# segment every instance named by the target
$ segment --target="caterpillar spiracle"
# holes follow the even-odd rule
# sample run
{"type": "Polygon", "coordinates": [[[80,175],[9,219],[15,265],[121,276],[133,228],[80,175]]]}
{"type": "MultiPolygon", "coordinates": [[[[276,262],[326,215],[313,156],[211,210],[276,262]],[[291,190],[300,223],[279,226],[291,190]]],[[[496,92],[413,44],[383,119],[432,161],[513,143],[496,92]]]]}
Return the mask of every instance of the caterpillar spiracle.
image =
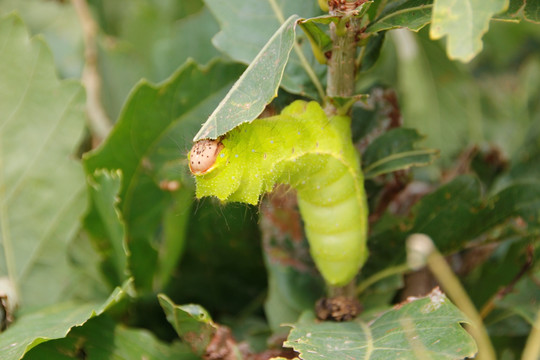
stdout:
{"type": "Polygon", "coordinates": [[[288,184],[297,190],[299,209],[303,219],[312,257],[325,280],[329,285],[342,286],[352,280],[366,260],[367,205],[358,155],[352,143],[350,129],[350,118],[343,116],[334,116],[329,119],[317,102],[295,101],[283,110],[280,115],[262,119],[240,125],[218,140],[202,140],[196,143],[188,156],[191,170],[196,177],[196,196],[200,198],[206,196],[215,196],[221,200],[257,204],[262,194],[272,191],[276,184],[288,184]]]}

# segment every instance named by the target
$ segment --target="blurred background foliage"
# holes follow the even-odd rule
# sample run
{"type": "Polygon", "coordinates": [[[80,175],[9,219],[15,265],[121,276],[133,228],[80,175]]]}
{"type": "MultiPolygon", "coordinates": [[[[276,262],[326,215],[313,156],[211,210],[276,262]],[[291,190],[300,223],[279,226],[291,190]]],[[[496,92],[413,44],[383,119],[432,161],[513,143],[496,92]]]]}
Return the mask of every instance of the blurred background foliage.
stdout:
{"type": "MultiPolygon", "coordinates": [[[[66,255],[72,267],[84,272],[63,294],[64,300],[103,301],[114,288],[123,284],[127,294],[135,288],[138,294],[111,307],[110,318],[97,317],[62,340],[47,342],[28,354],[40,359],[48,351],[57,355],[56,347],[77,353],[77,336],[96,336],[94,329],[106,329],[134,342],[148,335],[126,327],[149,329],[161,342],[176,339],[155,294],[164,292],[176,303],[198,303],[205,307],[216,321],[230,325],[236,336],[261,349],[271,331],[264,321],[264,304],[268,290],[267,268],[260,238],[258,208],[235,204],[223,206],[210,199],[193,200],[194,185],[183,161],[195,132],[244,69],[248,58],[230,49],[221,33],[216,1],[138,0],[89,0],[90,9],[97,24],[98,66],[102,81],[102,102],[108,118],[117,123],[125,119],[127,126],[116,128],[98,154],[85,159],[89,207],[77,235],[70,239],[66,255]],[[134,128],[155,116],[155,126],[136,140],[142,146],[129,154],[120,149],[134,128]],[[185,97],[164,96],[185,85],[183,74],[198,76],[189,89],[200,101],[185,97]],[[100,167],[110,170],[96,176],[92,171],[100,167]],[[135,277],[134,285],[124,285],[130,275],[135,277]],[[103,238],[116,239],[117,248],[103,238]],[[108,224],[98,225],[108,213],[108,224]],[[124,171],[121,175],[113,173],[118,167],[124,171]],[[126,238],[142,241],[125,243],[126,238]],[[166,188],[179,185],[179,191],[166,188]],[[174,245],[170,239],[182,239],[174,245]],[[121,248],[128,247],[128,257],[121,248]]],[[[529,197],[529,189],[521,188],[499,202],[501,189],[524,182],[537,183],[540,171],[540,36],[537,24],[491,21],[482,52],[466,64],[447,59],[444,40],[430,41],[428,26],[417,33],[400,30],[388,31],[378,61],[358,75],[357,92],[371,94],[373,109],[356,108],[353,117],[357,139],[375,133],[381,118],[388,118],[389,97],[379,95],[395,93],[402,124],[426,136],[420,146],[440,150],[439,158],[430,165],[393,177],[374,178],[367,182],[373,214],[392,182],[400,183],[402,198],[394,197],[390,207],[384,207],[371,231],[371,253],[363,279],[387,266],[403,262],[403,235],[432,221],[428,214],[438,207],[445,208],[447,199],[456,199],[442,220],[434,223],[432,237],[448,238],[447,253],[453,252],[454,264],[475,304],[480,308],[501,288],[515,280],[516,295],[497,302],[486,323],[502,358],[515,358],[520,353],[537,309],[530,299],[538,299],[538,276],[516,278],[530,257],[538,255],[538,217],[525,228],[518,217],[499,215],[506,220],[454,243],[452,234],[481,228],[473,224],[463,225],[469,218],[464,209],[481,204],[512,208],[521,217],[524,205],[511,199],[529,197]],[[532,250],[526,250],[529,243],[534,243],[532,250]]],[[[0,0],[0,17],[16,11],[33,35],[42,35],[53,54],[54,66],[60,79],[81,79],[84,66],[84,40],[77,14],[69,1],[37,0],[0,0]]],[[[378,283],[361,295],[365,307],[386,306],[399,299],[403,281],[397,275],[378,283]]],[[[177,344],[178,349],[158,349],[157,358],[170,351],[189,359],[186,349],[177,344]]],[[[80,152],[92,150],[92,135],[86,129],[80,152]]],[[[531,214],[538,215],[539,203],[535,194],[526,205],[531,214]]],[[[286,103],[295,96],[282,90],[276,104],[286,103]]],[[[318,14],[315,5],[300,14],[307,17],[318,14]]],[[[278,26],[258,35],[266,40],[278,26]]],[[[537,264],[526,270],[538,274],[537,264]]]]}

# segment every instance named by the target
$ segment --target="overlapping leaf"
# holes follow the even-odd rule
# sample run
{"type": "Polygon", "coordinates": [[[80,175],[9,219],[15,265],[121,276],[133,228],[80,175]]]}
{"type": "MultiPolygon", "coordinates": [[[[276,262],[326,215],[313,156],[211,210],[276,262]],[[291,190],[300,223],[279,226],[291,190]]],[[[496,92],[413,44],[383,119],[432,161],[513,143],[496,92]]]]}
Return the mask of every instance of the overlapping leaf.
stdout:
{"type": "Polygon", "coordinates": [[[295,38],[295,28],[298,17],[292,15],[279,29],[257,55],[246,70],[234,85],[231,90],[214,111],[194,138],[195,141],[207,138],[215,139],[241,124],[245,122],[250,122],[258,116],[277,94],[278,89],[280,85],[284,70],[289,58],[289,54],[294,44],[295,38]]]}
{"type": "MultiPolygon", "coordinates": [[[[293,15],[305,18],[313,17],[320,14],[316,1],[273,1],[245,0],[204,0],[220,24],[221,31],[214,37],[213,42],[216,47],[233,59],[247,64],[252,62],[260,51],[286,19],[293,15]]],[[[314,98],[318,96],[310,78],[306,72],[305,64],[300,61],[296,48],[291,55],[283,76],[282,86],[289,92],[314,98]]],[[[325,70],[323,66],[314,61],[308,41],[301,45],[302,52],[320,80],[325,70]]]]}

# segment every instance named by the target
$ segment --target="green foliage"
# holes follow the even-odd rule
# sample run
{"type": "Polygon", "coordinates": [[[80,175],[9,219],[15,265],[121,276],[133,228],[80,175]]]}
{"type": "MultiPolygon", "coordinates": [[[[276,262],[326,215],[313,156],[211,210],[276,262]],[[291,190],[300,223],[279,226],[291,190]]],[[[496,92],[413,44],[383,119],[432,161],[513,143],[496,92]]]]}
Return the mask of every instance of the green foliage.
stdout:
{"type": "Polygon", "coordinates": [[[159,301],[164,310],[168,320],[174,328],[180,337],[185,343],[189,344],[193,351],[197,355],[203,355],[217,330],[217,326],[213,322],[207,311],[199,305],[187,305],[179,306],[175,304],[165,295],[159,295],[159,301]]]}
{"type": "Polygon", "coordinates": [[[185,229],[185,222],[181,217],[187,216],[191,198],[190,182],[183,174],[183,159],[178,157],[179,149],[185,149],[190,140],[186,133],[193,134],[201,119],[208,116],[209,103],[216,104],[237,76],[241,67],[223,63],[215,63],[204,69],[189,61],[170,79],[157,87],[142,81],[133,92],[118,124],[105,143],[96,152],[87,155],[85,162],[87,173],[91,176],[97,169],[122,170],[122,184],[119,194],[120,201],[119,206],[124,220],[129,241],[129,272],[135,276],[135,285],[145,291],[163,286],[162,279],[173,269],[161,267],[166,262],[174,264],[181,254],[184,230],[180,230],[181,238],[176,237],[175,226],[185,229]],[[158,227],[163,226],[164,216],[171,210],[177,221],[156,237],[158,227]],[[159,187],[163,182],[176,184],[179,188],[175,191],[168,191],[159,187]]]}
{"type": "Polygon", "coordinates": [[[0,111],[3,115],[0,120],[0,214],[2,233],[0,245],[0,274],[7,277],[18,293],[18,302],[26,306],[48,305],[60,301],[74,281],[74,277],[67,276],[72,270],[68,255],[68,245],[80,227],[79,218],[84,210],[85,196],[83,171],[79,162],[71,158],[75,147],[81,139],[84,127],[84,93],[82,87],[75,81],[60,82],[56,77],[51,53],[42,39],[29,40],[27,32],[19,17],[12,15],[0,19],[0,41],[3,45],[2,53],[11,55],[0,57],[0,111]],[[63,282],[47,280],[65,278],[63,282]]]}
{"type": "MultiPolygon", "coordinates": [[[[319,15],[319,10],[315,1],[308,2],[302,1],[261,2],[257,0],[206,0],[205,3],[221,25],[221,31],[212,39],[215,46],[232,59],[245,63],[251,63],[260,52],[264,45],[291,15],[298,15],[306,18],[319,15]]],[[[313,98],[317,98],[317,92],[314,87],[313,80],[306,71],[310,68],[321,78],[326,69],[316,62],[310,50],[308,42],[304,42],[299,49],[295,49],[288,62],[280,85],[289,92],[313,98]],[[308,60],[308,65],[303,60],[304,56],[308,60]]],[[[278,58],[286,57],[286,53],[279,53],[278,58]]]]}
{"type": "Polygon", "coordinates": [[[29,352],[24,358],[33,360],[58,359],[72,359],[82,357],[89,359],[131,359],[142,358],[150,360],[195,360],[199,359],[183,344],[176,342],[172,346],[159,340],[149,331],[142,329],[131,329],[116,323],[112,318],[105,316],[101,316],[90,320],[83,326],[75,328],[63,339],[49,341],[38,348],[29,352]]]}
{"type": "MultiPolygon", "coordinates": [[[[300,359],[359,357],[370,351],[370,358],[461,358],[474,355],[476,346],[461,324],[469,322],[442,293],[403,301],[418,284],[431,290],[432,282],[417,281],[418,275],[407,270],[405,240],[412,233],[425,232],[449,260],[475,306],[480,309],[499,358],[520,358],[528,339],[539,312],[538,298],[540,209],[540,102],[539,1],[518,0],[465,1],[427,0],[368,1],[344,19],[342,13],[322,14],[317,1],[199,0],[195,1],[85,0],[97,31],[91,36],[71,1],[0,0],[0,309],[0,359],[200,359],[204,354],[218,358],[226,353],[246,359],[276,354],[284,343],[298,351],[300,359]],[[326,290],[309,252],[309,215],[299,213],[296,191],[280,188],[263,198],[257,207],[197,200],[187,157],[194,135],[238,142],[238,156],[249,155],[250,145],[233,139],[234,132],[257,124],[259,116],[282,120],[281,110],[297,100],[317,100],[328,117],[350,114],[354,147],[360,155],[369,209],[369,255],[357,279],[347,288],[330,289],[357,295],[365,310],[356,320],[343,323],[313,320],[313,306],[326,290]],[[346,31],[347,20],[357,21],[360,29],[355,64],[354,93],[330,99],[325,94],[326,74],[336,35],[331,28],[346,31]],[[101,144],[92,130],[92,102],[86,100],[81,80],[90,100],[96,89],[82,76],[84,67],[94,68],[101,83],[99,98],[114,129],[101,144]],[[93,45],[98,53],[86,52],[93,45]]],[[[277,136],[290,140],[295,133],[277,125],[256,134],[257,145],[277,136]]],[[[285,174],[298,176],[317,162],[315,156],[302,169],[288,160],[285,174]]],[[[321,144],[331,136],[328,127],[310,138],[321,144]]],[[[251,160],[245,169],[251,176],[258,163],[251,160]]],[[[355,151],[348,168],[360,167],[355,151]]],[[[311,191],[299,197],[311,199],[319,193],[311,191]]],[[[324,166],[327,181],[334,167],[324,166]]],[[[333,210],[323,220],[334,221],[333,210]]],[[[349,127],[340,134],[349,139],[349,127]]]]}
{"type": "Polygon", "coordinates": [[[394,2],[389,2],[387,6],[378,14],[368,28],[368,31],[376,33],[381,31],[399,28],[406,28],[415,31],[419,30],[428,24],[431,20],[432,0],[406,0],[408,1],[394,2]]]}
{"type": "Polygon", "coordinates": [[[430,164],[435,158],[438,152],[436,149],[414,149],[414,144],[423,138],[414,129],[399,128],[391,130],[377,138],[366,150],[363,157],[363,165],[366,178],[373,178],[383,174],[405,169],[414,166],[425,166],[430,164]]]}
{"type": "Polygon", "coordinates": [[[503,11],[508,8],[508,0],[493,0],[478,2],[470,0],[458,3],[446,0],[435,0],[434,3],[432,24],[430,30],[430,34],[433,39],[438,39],[448,34],[447,45],[447,53],[451,59],[459,59],[463,61],[468,61],[482,49],[482,45],[481,38],[488,28],[489,22],[494,15],[503,11]]]}
{"type": "Polygon", "coordinates": [[[48,340],[64,338],[73,327],[80,326],[84,324],[90,319],[103,313],[109,308],[122,299],[130,289],[132,282],[128,282],[121,288],[117,288],[113,291],[108,299],[102,303],[90,303],[62,302],[42,308],[36,311],[23,314],[14,325],[4,332],[0,338],[0,348],[3,358],[7,360],[16,359],[20,359],[27,351],[48,340]]]}
{"type": "Polygon", "coordinates": [[[385,312],[372,321],[359,320],[346,323],[316,322],[311,314],[307,314],[294,326],[288,339],[285,344],[292,347],[299,353],[301,358],[306,360],[325,359],[341,357],[371,359],[387,359],[391,358],[414,359],[425,357],[436,359],[454,359],[474,356],[477,350],[474,340],[459,324],[468,321],[439,290],[434,290],[428,297],[414,300],[385,312]],[[433,328],[439,329],[435,335],[433,328]]]}
{"type": "Polygon", "coordinates": [[[276,32],[265,45],[261,51],[253,60],[234,86],[212,114],[195,137],[194,141],[207,138],[215,139],[231,130],[242,123],[251,121],[258,116],[277,94],[285,66],[288,61],[290,52],[293,46],[295,37],[295,24],[299,17],[291,16],[276,32]]]}

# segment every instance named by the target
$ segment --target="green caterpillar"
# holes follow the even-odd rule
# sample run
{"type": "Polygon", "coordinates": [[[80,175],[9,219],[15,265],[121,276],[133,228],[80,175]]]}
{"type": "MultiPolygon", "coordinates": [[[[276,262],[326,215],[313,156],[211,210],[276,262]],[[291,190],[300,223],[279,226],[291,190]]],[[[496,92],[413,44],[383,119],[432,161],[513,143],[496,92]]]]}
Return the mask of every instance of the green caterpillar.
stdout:
{"type": "Polygon", "coordinates": [[[196,177],[197,186],[196,197],[215,196],[221,200],[257,204],[261,195],[271,191],[276,184],[288,184],[297,190],[299,208],[303,219],[312,257],[326,282],[335,286],[342,286],[352,280],[366,259],[367,205],[358,155],[352,144],[350,130],[350,118],[343,116],[335,116],[329,119],[317,102],[295,101],[283,110],[280,115],[243,124],[234,129],[218,140],[202,140],[196,143],[188,156],[191,170],[196,177]]]}

